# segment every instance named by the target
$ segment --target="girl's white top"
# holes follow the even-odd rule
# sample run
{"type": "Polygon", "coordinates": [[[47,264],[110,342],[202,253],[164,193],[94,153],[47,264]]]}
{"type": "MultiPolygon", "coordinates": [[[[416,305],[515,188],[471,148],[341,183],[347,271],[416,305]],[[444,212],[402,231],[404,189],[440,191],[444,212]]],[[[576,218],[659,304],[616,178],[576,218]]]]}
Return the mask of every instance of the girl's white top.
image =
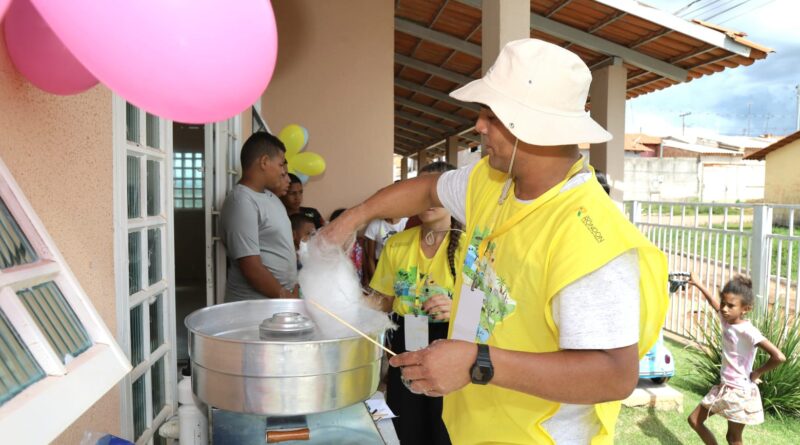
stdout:
{"type": "Polygon", "coordinates": [[[747,389],[751,384],[750,378],[756,353],[757,344],[766,339],[759,330],[747,320],[737,324],[729,324],[720,316],[722,327],[722,350],[723,356],[721,372],[722,383],[736,388],[747,389]]]}

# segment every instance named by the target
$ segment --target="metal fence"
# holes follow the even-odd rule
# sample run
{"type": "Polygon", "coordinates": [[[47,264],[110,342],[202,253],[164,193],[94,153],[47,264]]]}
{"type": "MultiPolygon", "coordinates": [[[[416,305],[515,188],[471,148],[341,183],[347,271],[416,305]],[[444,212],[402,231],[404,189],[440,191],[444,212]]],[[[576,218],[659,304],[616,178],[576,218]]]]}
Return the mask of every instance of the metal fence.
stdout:
{"type": "MultiPolygon", "coordinates": [[[[746,274],[752,278],[754,291],[757,297],[756,310],[777,308],[788,315],[796,316],[800,311],[800,300],[798,296],[798,283],[800,279],[800,236],[795,227],[796,216],[800,216],[800,205],[725,204],[631,201],[625,203],[625,209],[631,221],[655,244],[667,254],[670,272],[694,272],[711,292],[718,292],[735,274],[746,274]]],[[[713,311],[699,292],[691,287],[672,294],[665,327],[669,331],[688,338],[701,338],[708,330],[713,311]]]]}

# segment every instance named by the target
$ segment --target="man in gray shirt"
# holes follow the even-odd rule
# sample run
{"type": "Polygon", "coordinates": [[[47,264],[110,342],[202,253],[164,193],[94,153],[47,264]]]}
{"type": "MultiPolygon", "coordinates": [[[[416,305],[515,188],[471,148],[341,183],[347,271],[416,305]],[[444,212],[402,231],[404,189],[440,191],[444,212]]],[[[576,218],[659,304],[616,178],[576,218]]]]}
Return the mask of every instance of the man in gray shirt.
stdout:
{"type": "Polygon", "coordinates": [[[298,293],[296,254],[294,248],[290,222],[282,202],[273,192],[283,187],[286,166],[285,147],[279,139],[265,132],[259,132],[252,135],[244,144],[241,152],[242,178],[226,198],[221,211],[221,233],[230,263],[227,280],[225,302],[264,298],[296,298],[298,293]]]}

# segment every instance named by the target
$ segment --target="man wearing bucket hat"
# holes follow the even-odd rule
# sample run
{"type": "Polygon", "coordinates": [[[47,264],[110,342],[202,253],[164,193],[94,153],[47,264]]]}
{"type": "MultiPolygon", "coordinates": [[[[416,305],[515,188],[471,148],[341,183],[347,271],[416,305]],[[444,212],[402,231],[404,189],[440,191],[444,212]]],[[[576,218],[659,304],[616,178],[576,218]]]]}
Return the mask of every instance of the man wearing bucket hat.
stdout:
{"type": "Polygon", "coordinates": [[[445,396],[443,418],[454,444],[611,443],[621,400],[632,391],[638,379],[638,359],[654,344],[664,318],[667,305],[667,265],[664,255],[627,221],[594,177],[593,170],[580,155],[577,144],[606,142],[612,136],[590,118],[584,109],[592,73],[578,56],[560,47],[533,38],[509,42],[485,76],[451,93],[454,98],[483,105],[475,127],[483,136],[488,156],[471,166],[437,176],[420,177],[385,188],[345,214],[323,232],[330,241],[343,242],[357,227],[376,217],[406,216],[441,204],[465,225],[470,242],[456,286],[449,337],[425,349],[393,357],[390,364],[401,368],[411,390],[431,396],[445,396]]]}

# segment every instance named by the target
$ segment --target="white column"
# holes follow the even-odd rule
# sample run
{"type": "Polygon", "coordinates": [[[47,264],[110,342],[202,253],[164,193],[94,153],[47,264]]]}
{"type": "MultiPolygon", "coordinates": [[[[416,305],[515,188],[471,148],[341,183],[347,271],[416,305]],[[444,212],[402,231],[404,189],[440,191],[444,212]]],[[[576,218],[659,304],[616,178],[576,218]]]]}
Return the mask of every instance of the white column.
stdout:
{"type": "Polygon", "coordinates": [[[530,37],[530,0],[482,0],[482,72],[484,73],[492,66],[500,51],[507,42],[524,38],[530,37]]]}
{"type": "Polygon", "coordinates": [[[408,173],[408,164],[409,160],[408,156],[403,156],[400,162],[400,179],[403,180],[407,179],[408,173]]]}
{"type": "Polygon", "coordinates": [[[593,72],[593,79],[590,89],[591,117],[613,135],[613,139],[609,142],[598,144],[592,144],[590,150],[590,162],[597,169],[605,172],[611,186],[611,198],[619,203],[623,201],[625,113],[627,71],[620,58],[615,58],[612,64],[599,69],[593,72]]]}
{"type": "Polygon", "coordinates": [[[418,166],[417,170],[418,174],[421,169],[431,162],[431,157],[430,153],[426,150],[422,150],[418,151],[418,166]]]}
{"type": "MultiPolygon", "coordinates": [[[[505,44],[511,41],[530,37],[530,20],[531,6],[529,0],[482,0],[482,73],[486,72],[493,64],[505,44]]],[[[481,144],[482,155],[486,155],[485,148],[485,142],[481,144]]]]}
{"type": "Polygon", "coordinates": [[[459,152],[458,141],[459,137],[455,135],[451,136],[448,136],[446,140],[446,161],[453,166],[458,167],[458,150],[459,152]]]}

